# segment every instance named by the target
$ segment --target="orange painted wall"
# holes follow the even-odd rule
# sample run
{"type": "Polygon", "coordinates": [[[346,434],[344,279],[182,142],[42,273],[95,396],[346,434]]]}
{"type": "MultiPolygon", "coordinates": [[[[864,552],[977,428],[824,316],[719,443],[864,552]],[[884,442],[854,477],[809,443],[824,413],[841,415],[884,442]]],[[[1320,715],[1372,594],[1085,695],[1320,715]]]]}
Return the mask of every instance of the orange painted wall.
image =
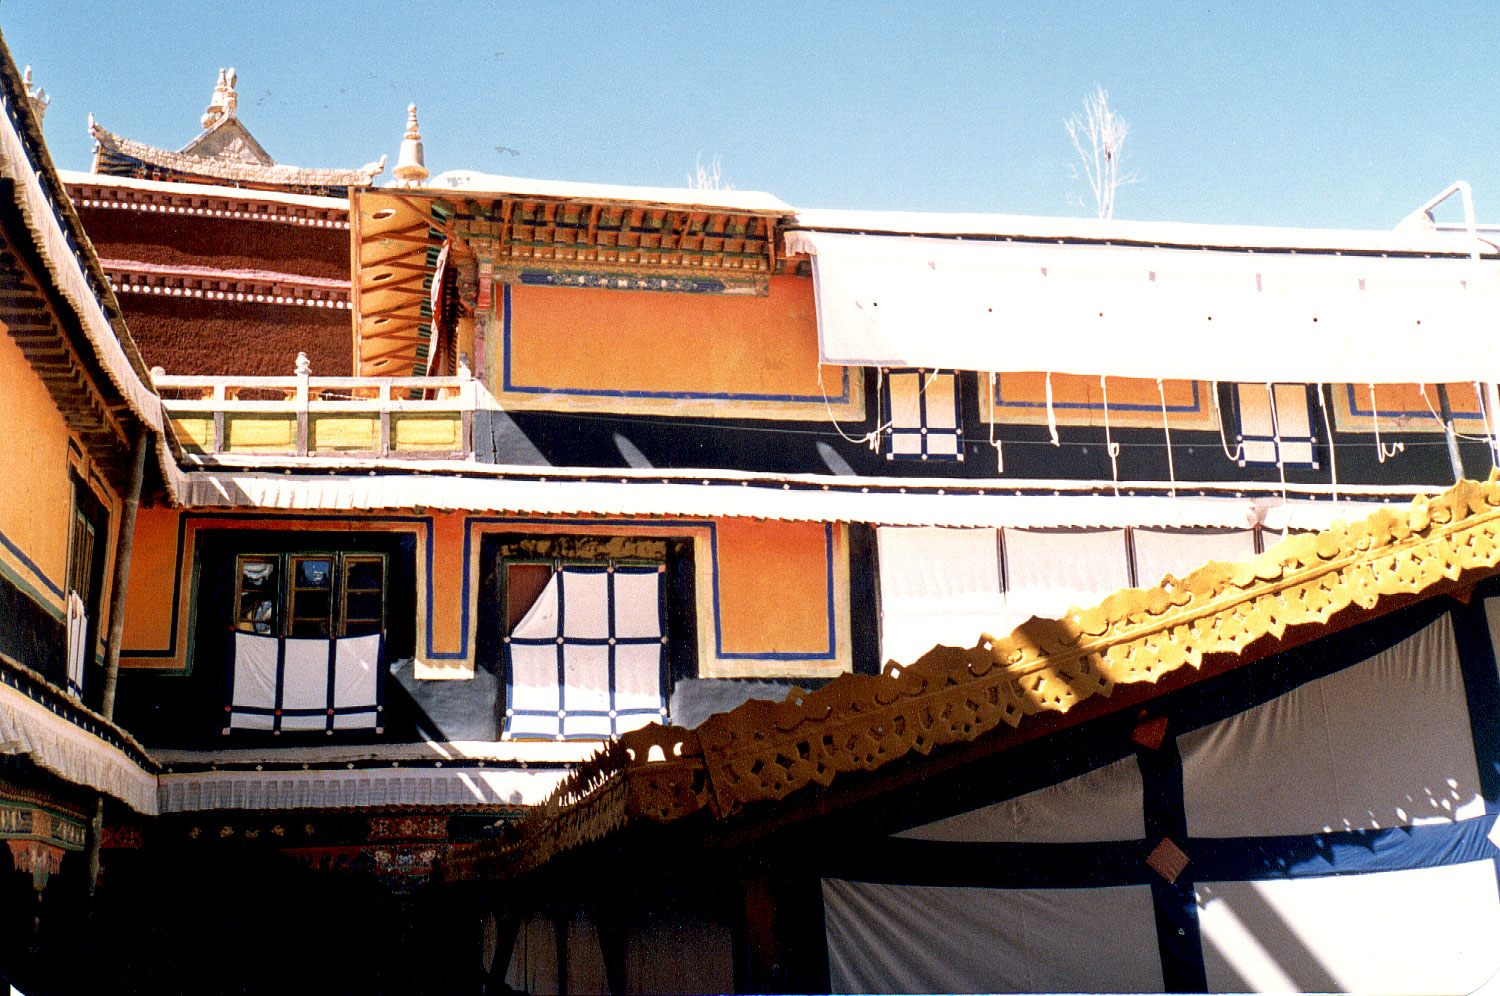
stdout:
{"type": "MultiPolygon", "coordinates": [[[[1173,428],[1192,429],[1214,429],[1214,403],[1209,382],[1198,382],[1196,401],[1193,381],[1165,380],[1160,393],[1153,379],[1110,377],[1108,381],[1109,418],[1112,425],[1161,426],[1162,393],[1169,408],[1168,419],[1173,428]]],[[[1055,419],[1060,425],[1103,425],[1103,390],[1098,377],[1054,373],[1051,378],[1055,419]]],[[[997,392],[1003,402],[994,408],[993,419],[1001,422],[1046,423],[1046,373],[1027,372],[997,374],[997,392]]],[[[989,407],[985,405],[981,414],[990,419],[989,407]]]]}
{"type": "MultiPolygon", "coordinates": [[[[1443,426],[1437,414],[1442,410],[1436,384],[1426,384],[1426,400],[1418,384],[1380,384],[1374,386],[1375,410],[1379,412],[1381,431],[1400,431],[1442,433],[1443,426]]],[[[1342,432],[1374,432],[1369,384],[1340,385],[1333,385],[1335,426],[1342,432]]],[[[1461,432],[1482,433],[1486,431],[1482,408],[1474,384],[1465,382],[1445,384],[1457,430],[1461,432]]]]}
{"type": "MultiPolygon", "coordinates": [[[[68,469],[67,426],[48,392],[8,333],[0,332],[0,441],[0,511],[0,532],[13,544],[59,589],[65,584],[73,490],[68,469]]],[[[11,578],[50,609],[60,612],[61,602],[38,576],[0,543],[0,564],[11,578]]]]}
{"type": "MultiPolygon", "coordinates": [[[[768,298],[514,285],[511,289],[511,382],[518,386],[589,390],[820,396],[816,315],[811,281],[805,278],[773,277],[768,298]]],[[[840,395],[842,370],[827,366],[822,375],[832,397],[840,395]]]]}
{"type": "Polygon", "coordinates": [[[828,534],[823,523],[810,523],[729,519],[719,522],[718,539],[719,599],[722,648],[726,653],[745,652],[812,653],[829,652],[828,591],[828,534]]]}
{"type": "Polygon", "coordinates": [[[191,627],[192,567],[198,529],[413,531],[417,536],[416,620],[420,678],[464,679],[472,675],[478,613],[478,582],[484,571],[479,559],[480,537],[490,532],[681,536],[694,541],[700,675],[716,676],[833,674],[849,669],[851,659],[848,611],[848,553],[843,527],[811,523],[761,522],[746,519],[702,520],[645,519],[551,520],[544,518],[495,522],[462,513],[432,514],[431,547],[424,523],[386,521],[377,516],[351,516],[346,520],[259,519],[252,511],[231,519],[187,520],[183,558],[177,559],[178,510],[147,507],[138,518],[131,574],[123,666],[181,671],[186,667],[186,635],[191,627]],[[829,642],[829,571],[832,575],[833,645],[829,642]],[[805,659],[780,660],[754,656],[778,653],[808,655],[805,659]],[[430,594],[432,642],[425,640],[430,594]],[[467,608],[470,629],[464,633],[460,622],[467,608]],[[175,646],[172,640],[173,617],[178,621],[175,646]],[[432,570],[426,568],[430,548],[432,570]]]}
{"type": "Polygon", "coordinates": [[[175,611],[172,596],[177,570],[177,531],[181,511],[157,506],[138,510],[130,563],[123,642],[125,648],[166,650],[170,642],[172,616],[175,611]]]}

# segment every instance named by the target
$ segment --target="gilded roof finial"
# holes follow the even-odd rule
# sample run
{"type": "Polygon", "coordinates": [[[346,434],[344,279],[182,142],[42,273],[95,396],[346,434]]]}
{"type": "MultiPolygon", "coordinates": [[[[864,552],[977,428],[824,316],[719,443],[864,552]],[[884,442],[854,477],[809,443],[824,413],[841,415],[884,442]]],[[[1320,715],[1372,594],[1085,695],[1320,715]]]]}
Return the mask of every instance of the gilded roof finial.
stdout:
{"type": "Polygon", "coordinates": [[[29,65],[24,68],[23,79],[23,86],[28,97],[39,126],[42,123],[50,98],[43,89],[33,86],[32,70],[29,65]]]}
{"type": "Polygon", "coordinates": [[[411,187],[419,186],[430,175],[424,163],[424,154],[418,122],[416,104],[409,105],[406,132],[400,148],[398,162],[393,171],[400,186],[411,187]]]}
{"type": "Polygon", "coordinates": [[[231,67],[227,72],[221,67],[210,102],[200,122],[205,129],[211,128],[221,120],[234,117],[237,109],[237,93],[235,89],[237,75],[231,67]]]}

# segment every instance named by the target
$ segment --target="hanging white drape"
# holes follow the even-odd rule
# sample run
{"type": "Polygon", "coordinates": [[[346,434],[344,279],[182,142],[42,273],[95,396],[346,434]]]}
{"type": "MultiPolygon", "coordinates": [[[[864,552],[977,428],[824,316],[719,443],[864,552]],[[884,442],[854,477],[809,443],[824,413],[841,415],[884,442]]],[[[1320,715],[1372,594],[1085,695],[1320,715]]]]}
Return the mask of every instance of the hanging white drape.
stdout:
{"type": "Polygon", "coordinates": [[[788,250],[811,253],[822,359],[835,365],[943,368],[992,372],[1034,371],[1126,377],[1196,379],[1230,382],[1362,383],[1500,381],[1500,349],[1495,334],[1500,292],[1500,264],[1493,260],[1300,253],[1035,243],[793,231],[787,237],[788,250]]]}

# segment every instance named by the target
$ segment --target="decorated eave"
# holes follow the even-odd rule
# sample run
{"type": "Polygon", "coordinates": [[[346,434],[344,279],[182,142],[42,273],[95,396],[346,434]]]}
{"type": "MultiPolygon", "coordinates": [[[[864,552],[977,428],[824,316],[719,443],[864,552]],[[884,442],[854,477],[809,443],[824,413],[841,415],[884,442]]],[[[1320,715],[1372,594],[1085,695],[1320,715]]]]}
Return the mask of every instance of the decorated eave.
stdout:
{"type": "Polygon", "coordinates": [[[451,247],[447,263],[458,275],[460,297],[471,307],[488,308],[496,285],[524,283],[634,290],[687,291],[733,294],[766,294],[771,275],[787,271],[787,261],[778,257],[779,228],[792,209],[769,195],[751,192],[674,190],[546,182],[445,173],[429,188],[370,188],[351,194],[351,224],[354,259],[355,363],[357,375],[421,375],[432,335],[433,282],[445,244],[451,247]]]}
{"type": "Polygon", "coordinates": [[[1122,590],[1089,609],[1072,608],[1062,619],[1032,619],[1004,638],[983,633],[971,650],[938,646],[908,667],[893,663],[880,675],[846,674],[814,692],[793,689],[783,702],[751,701],[690,729],[653,725],[623,735],[570,775],[550,799],[528,816],[517,841],[463,847],[443,868],[448,881],[505,878],[532,872],[563,852],[622,830],[629,824],[667,824],[702,811],[715,820],[771,814],[757,803],[779,803],[816,785],[836,790],[856,774],[875,772],[906,757],[1023,728],[1134,683],[1155,683],[1186,668],[1201,669],[1207,660],[1234,667],[1269,655],[1287,643],[1312,639],[1421,597],[1462,592],[1500,568],[1500,477],[1483,484],[1464,480],[1441,494],[1313,534],[1294,535],[1249,561],[1207,564],[1180,580],[1168,575],[1158,587],[1122,590]]]}
{"type": "MultiPolygon", "coordinates": [[[[242,221],[309,228],[348,230],[348,200],[334,198],[206,185],[151,181],[59,170],[75,205],[82,210],[121,210],[153,215],[242,221]]],[[[100,263],[115,293],[341,309],[349,308],[349,281],[268,270],[235,269],[178,263],[156,264],[138,260],[103,257],[100,263]]]]}
{"type": "Polygon", "coordinates": [[[158,464],[169,496],[174,501],[181,476],[164,436],[160,401],[149,385],[149,376],[124,323],[118,303],[48,153],[29,97],[8,51],[0,55],[0,101],[6,118],[0,126],[0,176],[8,181],[9,195],[0,206],[0,321],[48,389],[68,425],[117,487],[123,486],[129,474],[130,439],[141,424],[157,433],[158,464]]]}
{"type": "Polygon", "coordinates": [[[98,174],[162,181],[202,183],[332,197],[347,197],[352,189],[367,187],[383,169],[383,162],[352,170],[306,168],[274,163],[267,164],[212,158],[161,149],[113,134],[90,120],[90,133],[96,142],[93,169],[98,174]]]}
{"type": "Polygon", "coordinates": [[[158,765],[126,731],[58,689],[39,674],[0,655],[0,752],[24,756],[37,766],[65,780],[111,796],[141,814],[154,815],[158,810],[158,765]]]}
{"type": "Polygon", "coordinates": [[[59,174],[77,207],[84,209],[133,211],[152,214],[256,222],[338,230],[349,229],[347,198],[330,197],[206,184],[187,184],[64,170],[58,170],[59,174]]]}

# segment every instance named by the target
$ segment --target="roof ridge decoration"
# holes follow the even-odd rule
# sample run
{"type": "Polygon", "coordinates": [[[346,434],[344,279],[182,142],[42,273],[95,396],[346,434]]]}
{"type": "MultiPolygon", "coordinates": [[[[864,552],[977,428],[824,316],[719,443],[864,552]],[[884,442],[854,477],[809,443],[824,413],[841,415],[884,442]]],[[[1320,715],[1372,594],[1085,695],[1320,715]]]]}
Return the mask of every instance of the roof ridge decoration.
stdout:
{"type": "Polygon", "coordinates": [[[89,131],[96,143],[93,171],[100,174],[196,182],[208,180],[234,185],[289,187],[345,198],[350,187],[368,187],[384,169],[385,157],[355,170],[304,168],[277,163],[238,118],[237,74],[234,69],[220,69],[211,100],[200,120],[204,131],[176,153],[121,137],[101,128],[90,114],[89,131]]]}
{"type": "Polygon", "coordinates": [[[1071,608],[1062,619],[1033,618],[1002,639],[984,633],[974,649],[936,647],[910,665],[888,664],[881,675],[846,674],[814,692],[794,688],[782,702],[753,701],[709,718],[693,730],[653,725],[623,735],[578,768],[523,824],[521,840],[506,847],[475,846],[456,853],[443,873],[451,879],[525,873],[566,849],[603,836],[643,815],[664,824],[703,808],[723,819],[756,802],[779,800],[814,783],[827,787],[840,775],[871,771],[913,753],[967,741],[1042,712],[1064,713],[1091,695],[1109,695],[1117,684],[1156,680],[1185,666],[1200,667],[1206,654],[1239,655],[1263,636],[1281,637],[1290,627],[1325,623],[1346,607],[1374,610],[1384,598],[1421,593],[1472,572],[1500,567],[1500,474],[1492,471],[1488,482],[1461,481],[1440,495],[1417,498],[1405,509],[1380,509],[1361,521],[1290,537],[1255,557],[1238,563],[1212,562],[1179,579],[1169,575],[1157,587],[1122,589],[1090,609],[1071,608]]]}

